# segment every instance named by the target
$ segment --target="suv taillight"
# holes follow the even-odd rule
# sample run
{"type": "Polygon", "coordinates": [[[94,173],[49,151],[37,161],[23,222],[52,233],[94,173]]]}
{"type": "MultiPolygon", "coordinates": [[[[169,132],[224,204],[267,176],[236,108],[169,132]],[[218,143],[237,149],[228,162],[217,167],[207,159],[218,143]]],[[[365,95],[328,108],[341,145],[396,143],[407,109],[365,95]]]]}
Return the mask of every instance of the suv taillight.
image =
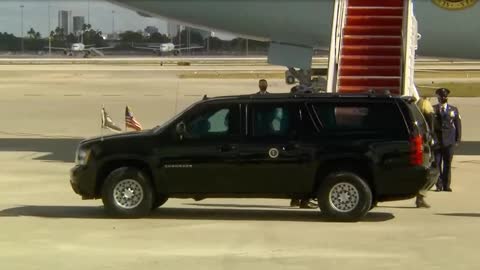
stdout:
{"type": "Polygon", "coordinates": [[[413,137],[410,139],[411,150],[410,157],[410,164],[413,165],[418,166],[423,164],[423,139],[422,135],[418,135],[413,137]]]}

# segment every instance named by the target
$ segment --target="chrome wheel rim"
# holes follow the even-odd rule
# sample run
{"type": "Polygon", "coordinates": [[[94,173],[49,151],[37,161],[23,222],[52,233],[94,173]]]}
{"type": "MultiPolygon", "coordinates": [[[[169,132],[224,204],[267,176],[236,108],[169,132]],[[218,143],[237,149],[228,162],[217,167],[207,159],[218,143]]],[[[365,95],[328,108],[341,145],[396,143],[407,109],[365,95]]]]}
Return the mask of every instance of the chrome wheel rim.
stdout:
{"type": "Polygon", "coordinates": [[[115,185],[113,192],[114,198],[115,203],[119,206],[125,209],[132,209],[138,206],[143,201],[144,195],[143,189],[139,182],[135,180],[131,179],[127,179],[121,181],[115,185]]]}
{"type": "Polygon", "coordinates": [[[344,213],[349,212],[356,208],[359,203],[360,199],[359,193],[356,187],[349,183],[343,182],[345,183],[339,183],[332,187],[329,194],[329,201],[331,206],[336,210],[344,213]]]}

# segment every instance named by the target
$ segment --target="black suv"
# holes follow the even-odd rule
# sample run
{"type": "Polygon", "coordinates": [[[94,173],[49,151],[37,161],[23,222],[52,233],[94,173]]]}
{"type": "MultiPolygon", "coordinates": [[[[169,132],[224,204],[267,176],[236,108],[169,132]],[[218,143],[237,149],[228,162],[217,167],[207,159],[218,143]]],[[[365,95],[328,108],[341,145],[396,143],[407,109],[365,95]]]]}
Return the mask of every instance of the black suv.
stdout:
{"type": "Polygon", "coordinates": [[[272,94],[210,98],[206,98],[194,104],[163,125],[143,132],[106,136],[81,142],[76,153],[76,165],[71,171],[71,184],[74,190],[85,199],[102,198],[107,213],[124,217],[141,217],[165,203],[168,198],[285,198],[306,199],[317,198],[321,211],[337,220],[359,220],[378,202],[413,198],[421,188],[436,180],[438,172],[433,166],[428,126],[416,105],[408,98],[384,96],[313,94],[308,95],[272,94]]]}

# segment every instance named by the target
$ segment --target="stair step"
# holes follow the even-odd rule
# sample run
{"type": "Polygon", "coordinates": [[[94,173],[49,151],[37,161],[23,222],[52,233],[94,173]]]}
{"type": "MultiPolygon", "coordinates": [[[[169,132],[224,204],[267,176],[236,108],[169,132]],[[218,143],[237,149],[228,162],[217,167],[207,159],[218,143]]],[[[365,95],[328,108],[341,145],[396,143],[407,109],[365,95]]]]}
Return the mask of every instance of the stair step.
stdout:
{"type": "Polygon", "coordinates": [[[401,16],[402,18],[404,10],[403,7],[349,7],[348,10],[348,16],[401,16]]]}
{"type": "Polygon", "coordinates": [[[345,55],[352,55],[373,56],[371,55],[378,56],[400,56],[401,54],[401,46],[343,46],[342,49],[342,56],[345,55]]]}
{"type": "Polygon", "coordinates": [[[393,95],[400,95],[400,89],[398,86],[386,87],[382,87],[362,86],[341,86],[338,88],[338,92],[343,93],[355,93],[359,94],[360,93],[370,93],[368,92],[373,91],[377,94],[385,94],[386,90],[387,90],[393,95]]]}
{"type": "Polygon", "coordinates": [[[376,76],[397,77],[401,76],[401,66],[349,66],[341,65],[340,68],[340,73],[339,71],[340,76],[376,76]]]}
{"type": "Polygon", "coordinates": [[[401,77],[382,77],[374,76],[370,77],[364,76],[339,76],[339,86],[358,86],[381,87],[400,87],[401,83],[401,77]]]}
{"type": "Polygon", "coordinates": [[[402,71],[401,66],[403,17],[405,0],[348,0],[348,8],[345,26],[343,30],[342,48],[338,74],[338,89],[340,93],[366,93],[372,90],[382,94],[387,90],[393,95],[400,95],[400,91],[402,71]]]}
{"type": "Polygon", "coordinates": [[[348,2],[348,6],[350,7],[354,6],[375,7],[402,7],[404,6],[404,0],[349,0],[348,2]]]}
{"type": "Polygon", "coordinates": [[[344,55],[341,59],[340,65],[353,66],[397,66],[401,65],[401,57],[399,56],[352,56],[344,55]]]}
{"type": "Polygon", "coordinates": [[[347,35],[370,35],[391,36],[401,36],[402,32],[402,26],[345,26],[344,30],[344,34],[347,35]]]}
{"type": "Polygon", "coordinates": [[[400,26],[401,28],[403,21],[403,17],[399,16],[387,16],[383,17],[373,16],[351,16],[347,15],[346,26],[400,26]]]}
{"type": "Polygon", "coordinates": [[[402,40],[400,36],[370,36],[350,35],[345,35],[343,39],[343,44],[344,46],[353,45],[374,45],[395,46],[401,46],[402,44],[402,40]]]}

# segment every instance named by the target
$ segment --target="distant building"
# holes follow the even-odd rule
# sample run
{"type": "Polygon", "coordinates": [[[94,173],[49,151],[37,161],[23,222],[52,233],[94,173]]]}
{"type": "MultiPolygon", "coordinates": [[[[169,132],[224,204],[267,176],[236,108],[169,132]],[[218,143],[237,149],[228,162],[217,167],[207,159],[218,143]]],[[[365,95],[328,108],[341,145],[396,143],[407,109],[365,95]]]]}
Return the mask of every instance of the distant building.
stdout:
{"type": "Polygon", "coordinates": [[[67,35],[73,32],[73,26],[72,15],[72,11],[70,11],[60,10],[58,14],[58,27],[64,29],[64,34],[67,35]]]}
{"type": "MultiPolygon", "coordinates": [[[[202,38],[204,40],[208,38],[213,36],[213,32],[212,31],[204,30],[187,26],[185,29],[187,33],[187,40],[181,42],[186,42],[186,46],[190,47],[194,45],[200,45],[198,44],[192,44],[191,37],[193,32],[194,33],[199,34],[202,38]]],[[[197,40],[196,42],[198,43],[199,41],[197,40]]]]}
{"type": "Polygon", "coordinates": [[[199,29],[193,29],[190,31],[199,33],[202,37],[204,39],[211,37],[215,36],[213,35],[215,34],[211,31],[199,29]]]}
{"type": "Polygon", "coordinates": [[[85,17],[81,16],[74,16],[73,19],[73,32],[78,35],[81,34],[82,30],[83,30],[83,26],[85,23],[85,17]]]}
{"type": "Polygon", "coordinates": [[[120,40],[120,33],[116,32],[114,33],[104,34],[102,35],[103,39],[108,40],[120,40]]]}
{"type": "Polygon", "coordinates": [[[167,33],[170,38],[177,36],[180,31],[182,27],[178,23],[170,22],[170,20],[167,24],[167,33]]]}

